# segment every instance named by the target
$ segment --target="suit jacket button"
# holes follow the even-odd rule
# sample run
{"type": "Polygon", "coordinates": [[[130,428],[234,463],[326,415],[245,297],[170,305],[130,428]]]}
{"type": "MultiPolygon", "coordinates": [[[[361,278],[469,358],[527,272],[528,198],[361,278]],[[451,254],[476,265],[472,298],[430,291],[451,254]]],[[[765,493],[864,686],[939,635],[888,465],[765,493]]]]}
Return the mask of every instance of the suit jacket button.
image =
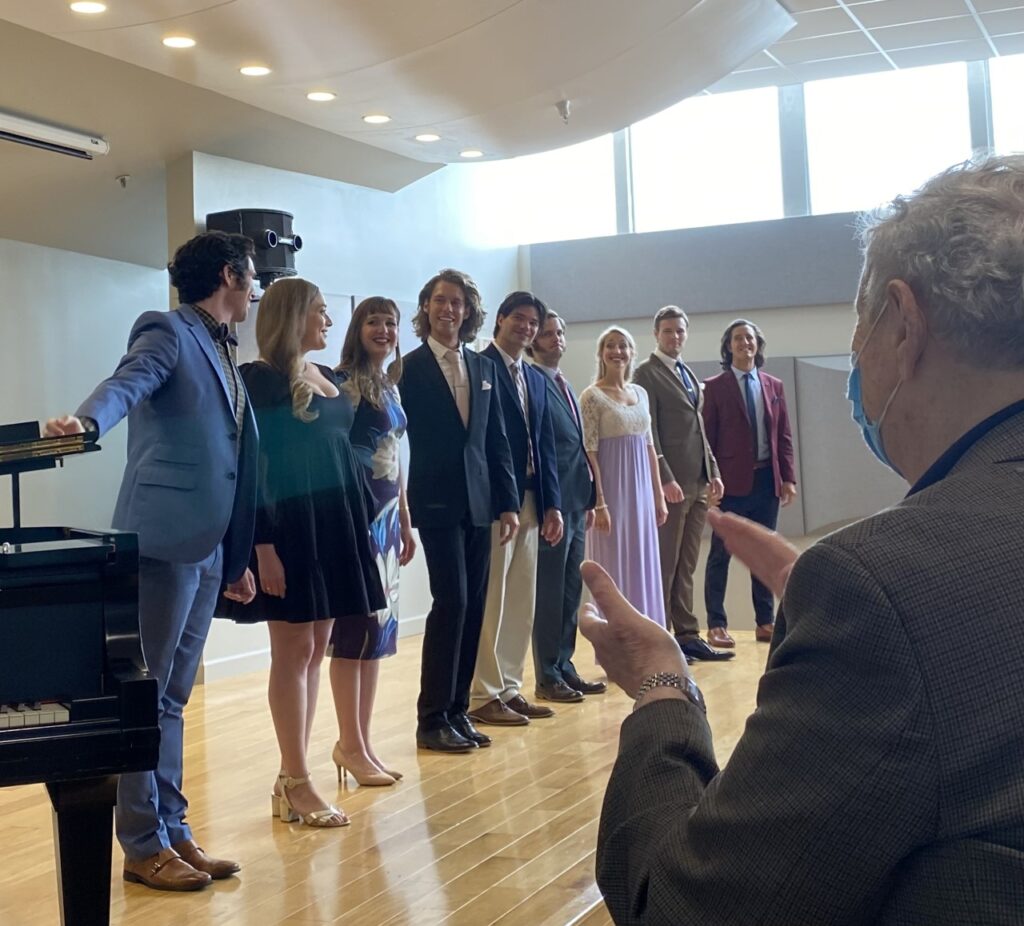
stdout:
{"type": "Polygon", "coordinates": [[[229,480],[235,480],[236,476],[235,472],[228,472],[226,475],[229,480]]]}

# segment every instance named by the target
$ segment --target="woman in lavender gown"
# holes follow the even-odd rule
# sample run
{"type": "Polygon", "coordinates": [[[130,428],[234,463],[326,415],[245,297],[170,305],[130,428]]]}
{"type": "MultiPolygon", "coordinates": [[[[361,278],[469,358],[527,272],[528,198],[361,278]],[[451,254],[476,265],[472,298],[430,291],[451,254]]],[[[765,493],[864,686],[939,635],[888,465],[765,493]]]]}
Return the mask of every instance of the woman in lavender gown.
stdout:
{"type": "Polygon", "coordinates": [[[582,391],[579,400],[583,419],[584,445],[594,473],[597,496],[594,525],[587,537],[587,557],[602,565],[633,606],[664,628],[665,622],[657,527],[664,523],[668,514],[653,443],[647,393],[642,387],[629,383],[636,351],[632,337],[623,328],[611,327],[601,334],[597,345],[598,374],[594,383],[582,391]]]}

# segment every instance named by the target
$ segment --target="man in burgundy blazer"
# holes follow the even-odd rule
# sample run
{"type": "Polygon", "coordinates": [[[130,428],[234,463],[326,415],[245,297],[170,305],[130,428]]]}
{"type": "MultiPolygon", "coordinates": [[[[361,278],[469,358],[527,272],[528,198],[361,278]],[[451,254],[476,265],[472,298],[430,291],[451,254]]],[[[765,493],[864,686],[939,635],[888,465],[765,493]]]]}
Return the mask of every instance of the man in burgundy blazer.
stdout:
{"type": "MultiPolygon", "coordinates": [[[[765,340],[758,326],[742,318],[731,323],[722,337],[721,350],[723,372],[705,381],[703,412],[708,442],[719,466],[726,493],[720,502],[721,511],[734,512],[774,530],[780,505],[788,505],[797,494],[790,427],[782,381],[763,372],[765,340]]],[[[718,534],[713,534],[705,574],[705,603],[709,627],[708,640],[712,646],[731,647],[736,644],[728,632],[724,603],[730,556],[718,534]]],[[[752,577],[752,599],[755,613],[757,641],[771,642],[774,620],[774,601],[770,589],[752,577]]]]}

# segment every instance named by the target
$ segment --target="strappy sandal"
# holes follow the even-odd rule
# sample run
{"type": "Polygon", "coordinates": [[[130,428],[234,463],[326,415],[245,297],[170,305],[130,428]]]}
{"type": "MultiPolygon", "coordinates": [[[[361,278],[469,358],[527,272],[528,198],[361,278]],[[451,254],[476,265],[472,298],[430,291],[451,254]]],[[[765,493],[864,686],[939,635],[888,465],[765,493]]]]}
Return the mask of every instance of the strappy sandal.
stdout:
{"type": "Polygon", "coordinates": [[[287,793],[290,789],[309,782],[309,777],[295,778],[285,775],[279,775],[280,795],[272,794],[272,816],[279,817],[284,822],[299,822],[310,827],[325,828],[333,828],[351,825],[351,821],[343,811],[329,804],[325,808],[302,814],[293,807],[287,793]]]}

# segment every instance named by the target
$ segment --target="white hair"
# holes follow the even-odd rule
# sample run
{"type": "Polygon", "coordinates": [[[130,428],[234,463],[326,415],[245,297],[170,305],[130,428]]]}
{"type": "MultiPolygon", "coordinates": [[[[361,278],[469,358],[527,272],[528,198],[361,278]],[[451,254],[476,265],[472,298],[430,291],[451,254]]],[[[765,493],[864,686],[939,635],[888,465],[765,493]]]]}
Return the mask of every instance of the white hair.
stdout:
{"type": "Polygon", "coordinates": [[[898,197],[886,207],[860,217],[860,235],[865,261],[858,294],[858,310],[868,322],[884,308],[888,283],[899,278],[908,284],[925,312],[932,335],[956,349],[964,361],[973,365],[1009,369],[1024,366],[1024,155],[994,157],[987,154],[959,164],[935,176],[910,195],[898,197]]]}

